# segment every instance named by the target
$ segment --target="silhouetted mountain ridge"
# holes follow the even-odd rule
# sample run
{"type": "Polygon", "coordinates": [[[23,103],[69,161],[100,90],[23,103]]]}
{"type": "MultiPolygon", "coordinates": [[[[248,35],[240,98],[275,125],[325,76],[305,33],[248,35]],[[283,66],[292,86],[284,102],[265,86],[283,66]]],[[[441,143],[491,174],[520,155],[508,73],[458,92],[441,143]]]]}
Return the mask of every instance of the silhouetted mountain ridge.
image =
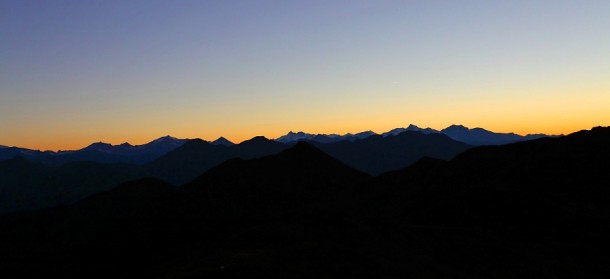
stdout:
{"type": "Polygon", "coordinates": [[[230,146],[234,145],[234,143],[230,141],[223,137],[220,137],[217,139],[210,143],[214,145],[219,145],[230,146]]]}
{"type": "MultiPolygon", "coordinates": [[[[61,165],[68,162],[81,161],[89,161],[101,163],[120,163],[143,164],[151,161],[179,147],[189,140],[179,139],[169,136],[165,136],[142,145],[132,145],[128,143],[117,145],[101,142],[93,143],[83,149],[71,151],[63,151],[57,152],[33,150],[23,148],[0,146],[0,160],[5,160],[17,156],[21,156],[30,160],[51,165],[61,165]]],[[[397,135],[403,132],[410,131],[421,132],[425,134],[443,133],[454,139],[474,146],[483,145],[494,145],[503,144],[534,139],[547,136],[543,134],[534,134],[523,136],[512,133],[494,133],[481,128],[469,129],[461,125],[452,125],[440,131],[429,128],[420,128],[411,124],[405,128],[396,128],[382,134],[382,136],[397,135]]],[[[306,141],[320,143],[334,143],[342,141],[359,141],[378,134],[371,131],[367,131],[355,134],[340,135],[336,134],[309,134],[302,132],[291,132],[276,139],[280,143],[291,144],[301,141],[306,141]]],[[[233,146],[232,142],[223,137],[211,142],[214,145],[233,146]]]]}
{"type": "Polygon", "coordinates": [[[122,163],[141,164],[152,160],[184,144],[187,140],[174,138],[170,136],[165,136],[142,145],[132,145],[128,143],[117,145],[101,142],[93,143],[84,148],[79,150],[54,152],[50,151],[42,151],[13,147],[0,149],[0,160],[5,160],[17,156],[22,156],[29,160],[54,166],[59,166],[71,162],[87,161],[101,163],[122,163]]]}
{"type": "Polygon", "coordinates": [[[389,171],[403,168],[415,162],[423,157],[431,157],[447,160],[472,147],[463,143],[455,141],[444,135],[436,133],[426,134],[420,132],[407,131],[394,135],[381,136],[377,135],[368,137],[362,140],[351,142],[344,141],[330,144],[314,144],[332,156],[353,167],[371,174],[376,175],[389,171]]]}
{"type": "MultiPolygon", "coordinates": [[[[182,187],[172,188],[157,180],[138,181],[134,187],[124,186],[68,207],[0,218],[0,270],[3,274],[12,275],[80,277],[84,274],[94,278],[194,278],[372,277],[386,278],[603,278],[610,274],[610,256],[604,252],[610,248],[610,199],[608,195],[607,168],[610,162],[610,128],[597,128],[558,138],[546,138],[500,146],[484,146],[470,149],[448,161],[423,157],[409,167],[384,174],[374,178],[345,165],[308,143],[299,143],[276,154],[250,160],[232,159],[214,167],[182,187]],[[103,211],[106,201],[113,201],[142,194],[145,202],[126,209],[126,214],[115,214],[116,210],[103,211]],[[152,195],[143,194],[150,182],[152,195]],[[111,212],[99,215],[90,212],[111,212]],[[96,205],[88,209],[88,202],[96,205]]],[[[435,135],[438,140],[446,140],[445,135],[435,135]]],[[[369,140],[376,141],[383,139],[380,135],[369,140]]],[[[421,133],[410,135],[406,136],[425,137],[421,133]]]]}
{"type": "MultiPolygon", "coordinates": [[[[148,176],[160,178],[175,185],[181,185],[191,181],[209,169],[233,158],[252,159],[275,154],[291,146],[259,136],[234,145],[213,144],[200,139],[190,140],[177,148],[144,165],[113,164],[108,166],[91,162],[69,162],[60,167],[51,165],[46,168],[52,173],[52,179],[31,169],[31,174],[23,173],[18,177],[6,178],[0,177],[0,182],[4,183],[4,187],[19,194],[7,194],[0,197],[0,201],[4,201],[4,207],[0,207],[2,212],[26,209],[35,209],[70,203],[113,186],[124,181],[148,176]],[[31,182],[24,184],[29,186],[23,187],[20,179],[31,182]],[[32,191],[22,191],[30,187],[32,191]],[[90,174],[89,178],[83,174],[90,174]],[[84,179],[82,183],[79,179],[84,179]]],[[[316,143],[318,147],[345,163],[369,174],[376,174],[408,166],[423,156],[448,159],[470,147],[441,135],[426,135],[415,131],[394,136],[374,136],[352,142],[346,141],[323,145],[316,143]]],[[[115,151],[123,147],[101,143],[97,143],[80,152],[80,156],[96,154],[96,156],[112,156],[115,151]]],[[[164,137],[149,144],[179,141],[170,137],[164,137]]]]}
{"type": "MultiPolygon", "coordinates": [[[[474,146],[485,145],[499,145],[535,139],[550,136],[543,134],[530,134],[523,136],[512,133],[496,133],[480,128],[476,128],[470,129],[462,125],[452,125],[440,131],[430,128],[421,128],[410,123],[406,128],[396,128],[381,134],[384,137],[392,135],[395,136],[405,132],[420,132],[426,134],[434,134],[439,133],[444,134],[455,140],[474,146]]],[[[300,132],[293,133],[292,131],[287,134],[275,140],[283,143],[293,143],[301,140],[305,141],[321,143],[333,143],[347,140],[350,141],[358,141],[377,134],[371,131],[360,133],[355,135],[349,134],[344,135],[332,134],[311,134],[300,132]]]]}

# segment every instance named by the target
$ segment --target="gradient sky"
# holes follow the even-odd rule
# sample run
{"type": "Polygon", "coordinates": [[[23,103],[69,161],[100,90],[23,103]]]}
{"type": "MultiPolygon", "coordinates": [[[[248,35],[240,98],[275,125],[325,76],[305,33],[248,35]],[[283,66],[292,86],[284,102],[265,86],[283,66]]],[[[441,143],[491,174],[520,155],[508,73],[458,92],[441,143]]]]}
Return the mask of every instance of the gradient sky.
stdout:
{"type": "Polygon", "coordinates": [[[0,144],[40,149],[77,149],[95,141],[140,144],[168,134],[183,138],[200,138],[212,140],[222,135],[236,142],[258,135],[275,138],[291,130],[318,133],[342,133],[369,130],[380,132],[410,124],[440,129],[452,124],[486,128],[496,132],[538,133],[567,133],[600,125],[610,125],[610,1],[563,1],[559,0],[517,1],[354,1],[249,1],[88,1],[2,0],[0,4],[0,144]]]}

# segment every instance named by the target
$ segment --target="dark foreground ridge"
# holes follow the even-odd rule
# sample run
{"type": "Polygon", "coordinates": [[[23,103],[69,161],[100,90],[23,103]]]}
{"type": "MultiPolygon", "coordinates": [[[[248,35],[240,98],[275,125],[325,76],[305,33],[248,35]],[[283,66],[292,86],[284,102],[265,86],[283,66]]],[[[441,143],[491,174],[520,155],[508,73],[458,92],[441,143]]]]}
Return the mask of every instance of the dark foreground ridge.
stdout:
{"type": "MultiPolygon", "coordinates": [[[[191,140],[147,163],[140,165],[119,163],[107,164],[92,162],[71,162],[58,166],[54,166],[18,157],[0,163],[0,213],[47,208],[60,205],[68,205],[98,192],[108,190],[123,182],[149,176],[161,179],[177,186],[188,183],[211,168],[233,158],[250,159],[276,154],[292,146],[262,137],[256,137],[238,144],[223,144],[221,139],[216,142],[208,142],[198,139],[191,140]]],[[[418,132],[408,131],[397,135],[381,136],[370,136],[365,139],[353,142],[348,141],[326,144],[315,143],[319,148],[348,165],[373,175],[406,167],[424,156],[440,159],[449,159],[471,147],[463,143],[455,141],[441,134],[425,134],[418,132]]],[[[166,137],[150,143],[148,147],[174,141],[170,138],[166,137]]],[[[113,150],[121,146],[111,146],[103,144],[94,145],[97,152],[106,148],[113,150]]]]}
{"type": "Polygon", "coordinates": [[[559,138],[547,138],[501,146],[488,146],[471,149],[449,161],[424,158],[410,167],[374,178],[345,165],[309,144],[301,143],[277,154],[253,160],[233,159],[213,168],[186,185],[176,188],[155,179],[134,181],[108,192],[98,194],[71,206],[2,217],[0,223],[0,274],[5,278],[27,278],[58,275],[65,278],[343,278],[606,278],[610,273],[610,226],[610,199],[607,169],[610,163],[610,128],[596,128],[559,138]]]}

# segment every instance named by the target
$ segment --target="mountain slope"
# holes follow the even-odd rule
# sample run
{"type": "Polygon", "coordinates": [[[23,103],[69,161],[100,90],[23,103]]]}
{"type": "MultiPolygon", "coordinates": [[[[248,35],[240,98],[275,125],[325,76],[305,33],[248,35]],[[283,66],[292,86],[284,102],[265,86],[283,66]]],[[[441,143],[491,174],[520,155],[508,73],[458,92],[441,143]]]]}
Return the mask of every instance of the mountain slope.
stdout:
{"type": "MultiPolygon", "coordinates": [[[[131,208],[118,215],[113,200],[123,201],[121,188],[91,197],[67,208],[0,219],[0,246],[7,251],[16,251],[21,259],[39,258],[28,269],[36,275],[58,272],[69,277],[82,275],[79,270],[69,270],[73,265],[88,271],[96,270],[91,276],[95,278],[113,277],[128,278],[135,276],[165,276],[176,277],[183,272],[198,274],[202,271],[209,276],[221,275],[213,257],[220,257],[221,261],[236,261],[227,276],[254,276],[267,274],[265,265],[281,263],[291,250],[303,255],[314,255],[343,241],[334,238],[350,227],[351,221],[347,214],[347,200],[357,194],[358,187],[370,179],[367,175],[352,169],[305,143],[301,143],[279,154],[252,160],[234,159],[212,169],[192,182],[153,199],[138,208],[131,208]],[[184,270],[192,259],[199,262],[195,271],[184,270]],[[112,212],[102,214],[103,219],[90,219],[99,212],[112,212]],[[35,248],[28,245],[32,239],[40,242],[35,248]],[[247,258],[230,260],[236,254],[247,258]],[[257,268],[247,262],[264,264],[257,268]],[[38,229],[32,230],[30,224],[38,224],[38,229]],[[312,241],[323,246],[310,247],[312,241]],[[24,242],[16,241],[19,236],[24,242]],[[48,235],[45,241],[41,235],[48,235]],[[52,259],[62,259],[58,263],[52,259]],[[6,239],[14,240],[7,244],[6,239]]],[[[304,272],[302,276],[319,274],[321,270],[305,266],[301,267],[288,263],[287,269],[275,276],[288,276],[296,269],[304,272]]],[[[339,261],[343,258],[352,258],[351,249],[341,248],[342,252],[332,257],[339,261]]],[[[5,274],[19,269],[19,262],[2,270],[5,274]]],[[[138,188],[144,190],[156,188],[143,185],[138,188]]],[[[317,265],[320,260],[310,259],[317,265]]],[[[352,260],[341,260],[348,263],[352,260]]]]}
{"type": "Polygon", "coordinates": [[[200,139],[192,140],[188,142],[179,148],[145,165],[144,168],[149,175],[163,179],[177,185],[181,185],[190,181],[209,169],[231,158],[238,158],[249,159],[277,153],[287,148],[287,146],[277,142],[269,140],[263,137],[256,137],[236,145],[228,146],[211,144],[200,139]]]}
{"type": "Polygon", "coordinates": [[[423,157],[429,157],[447,160],[471,147],[461,142],[455,141],[442,134],[425,134],[420,132],[406,131],[395,136],[391,135],[383,136],[371,136],[359,141],[351,142],[346,141],[328,144],[316,144],[316,146],[326,152],[330,155],[355,168],[366,172],[375,175],[385,172],[402,168],[412,164],[423,157]]]}
{"type": "Polygon", "coordinates": [[[103,164],[87,162],[75,162],[66,164],[60,167],[52,167],[38,163],[19,157],[0,162],[0,213],[24,210],[38,209],[73,203],[80,199],[99,192],[110,189],[122,182],[142,176],[137,166],[124,164],[103,164]]]}
{"type": "Polygon", "coordinates": [[[230,141],[223,137],[219,137],[219,138],[211,142],[211,144],[215,145],[219,145],[230,146],[234,145],[234,143],[230,141]]]}
{"type": "Polygon", "coordinates": [[[367,194],[371,198],[362,205],[362,210],[398,232],[408,232],[415,237],[425,239],[429,235],[445,235],[444,239],[453,241],[440,246],[448,251],[439,264],[457,273],[479,274],[483,277],[498,276],[497,270],[501,270],[504,277],[601,278],[610,273],[608,256],[597,256],[608,247],[610,228],[606,225],[610,218],[610,188],[606,181],[607,166],[610,162],[610,128],[595,128],[590,131],[584,131],[560,138],[547,138],[501,146],[489,146],[474,148],[465,152],[448,162],[420,162],[406,169],[382,175],[373,184],[374,189],[367,194]],[[510,270],[510,266],[519,266],[519,269],[510,270]],[[405,224],[402,228],[394,224],[405,224]]]}
{"type": "Polygon", "coordinates": [[[463,142],[474,146],[487,145],[499,145],[542,138],[548,135],[536,134],[521,136],[514,133],[496,133],[480,128],[476,128],[470,129],[461,125],[452,125],[440,131],[440,132],[450,137],[455,140],[463,142]]]}

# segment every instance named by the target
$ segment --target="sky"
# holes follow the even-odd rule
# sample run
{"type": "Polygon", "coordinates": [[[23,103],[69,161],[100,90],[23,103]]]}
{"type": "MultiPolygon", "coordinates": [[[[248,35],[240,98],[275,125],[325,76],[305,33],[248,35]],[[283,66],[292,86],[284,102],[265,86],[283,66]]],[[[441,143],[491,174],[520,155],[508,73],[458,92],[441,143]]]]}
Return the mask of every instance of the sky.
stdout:
{"type": "Polygon", "coordinates": [[[184,1],[2,0],[0,4],[0,145],[54,150],[79,149],[93,142],[142,144],[164,135],[212,140],[221,136],[237,142],[259,135],[275,139],[291,130],[314,133],[381,132],[410,124],[441,129],[453,124],[484,128],[497,132],[565,134],[610,123],[610,1],[517,0],[507,1],[414,1],[352,0],[260,1],[256,0],[184,1]]]}

